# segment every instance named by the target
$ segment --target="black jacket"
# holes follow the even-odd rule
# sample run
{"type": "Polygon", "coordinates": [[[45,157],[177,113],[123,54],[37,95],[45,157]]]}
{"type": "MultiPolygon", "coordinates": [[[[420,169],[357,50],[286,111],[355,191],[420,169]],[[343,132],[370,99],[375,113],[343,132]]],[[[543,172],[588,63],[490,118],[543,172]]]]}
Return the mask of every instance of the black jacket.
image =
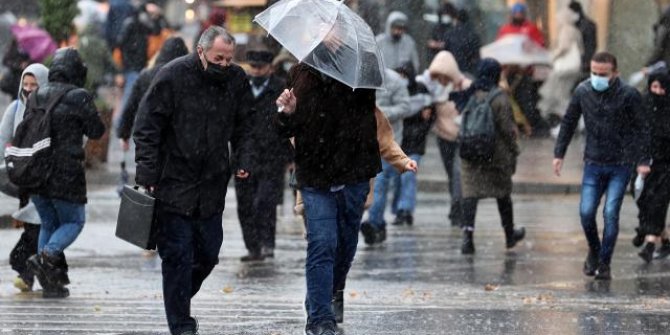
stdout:
{"type": "Polygon", "coordinates": [[[276,100],[285,87],[285,83],[275,76],[271,76],[264,90],[259,96],[254,98],[252,107],[255,112],[254,129],[254,160],[249,168],[253,171],[256,176],[263,176],[263,178],[282,178],[287,164],[292,161],[293,155],[292,145],[287,138],[280,136],[272,124],[274,115],[277,114],[277,109],[276,100]]]}
{"type": "Polygon", "coordinates": [[[651,145],[650,150],[654,165],[659,164],[670,165],[670,100],[667,96],[663,97],[659,97],[649,94],[645,98],[645,105],[647,109],[647,114],[650,119],[651,135],[651,145]]]}
{"type": "Polygon", "coordinates": [[[608,89],[602,93],[594,90],[591,86],[590,79],[579,84],[574,93],[562,122],[554,153],[555,158],[563,158],[577,126],[580,118],[583,114],[586,126],[586,146],[584,156],[586,162],[597,164],[619,165],[648,164],[650,158],[649,151],[650,135],[646,114],[642,104],[642,99],[637,90],[623,83],[620,79],[616,78],[608,89]]]}
{"type": "Polygon", "coordinates": [[[37,103],[46,105],[52,96],[65,90],[69,91],[61,99],[52,112],[51,126],[52,128],[51,141],[54,157],[52,173],[47,182],[45,187],[34,192],[43,196],[78,203],[86,203],[86,182],[85,178],[83,138],[98,139],[103,135],[105,128],[94,105],[92,96],[82,88],[86,75],[86,69],[76,50],[68,48],[58,50],[54,56],[49,73],[49,82],[37,91],[37,103]]]}
{"type": "Polygon", "coordinates": [[[451,52],[455,59],[461,71],[471,74],[476,74],[476,67],[480,59],[479,50],[481,46],[481,42],[479,37],[476,32],[469,23],[465,22],[463,23],[459,23],[446,30],[443,38],[445,45],[444,50],[451,52]]]}
{"type": "Polygon", "coordinates": [[[207,217],[223,212],[227,185],[231,173],[229,143],[238,155],[238,168],[254,173],[249,169],[253,144],[251,136],[252,111],[249,107],[252,99],[250,87],[243,70],[237,65],[228,66],[226,83],[216,83],[207,79],[199,57],[195,53],[177,59],[164,66],[157,74],[140,105],[133,136],[136,146],[136,182],[140,185],[156,186],[155,195],[168,210],[184,215],[196,217],[207,217]]]}
{"type": "Polygon", "coordinates": [[[141,12],[126,19],[123,24],[117,44],[121,51],[122,55],[122,59],[123,71],[140,71],[146,66],[147,58],[148,38],[150,34],[156,34],[160,33],[160,27],[155,23],[157,27],[141,22],[139,16],[141,12]]]}
{"type": "MultiPolygon", "coordinates": [[[[436,118],[434,111],[433,112],[428,120],[424,120],[421,112],[411,117],[404,119],[403,124],[402,150],[408,155],[414,154],[423,155],[425,154],[426,140],[428,134],[436,118]]],[[[414,83],[409,87],[410,95],[423,94],[428,94],[427,88],[422,83],[414,83]]]]}
{"type": "Polygon", "coordinates": [[[580,19],[577,21],[576,25],[580,32],[582,36],[583,41],[584,51],[582,55],[582,71],[586,73],[590,73],[590,65],[591,59],[595,53],[597,48],[597,28],[596,24],[583,14],[581,14],[580,19]]]}
{"type": "Polygon", "coordinates": [[[119,138],[127,140],[131,137],[134,122],[142,98],[147,91],[154,77],[163,66],[169,62],[177,58],[188,54],[188,50],[181,38],[170,38],[163,45],[159,54],[156,59],[154,67],[142,70],[142,71],[133,85],[131,93],[123,109],[117,133],[119,138]]]}
{"type": "Polygon", "coordinates": [[[324,189],[337,185],[344,185],[367,181],[375,176],[382,169],[376,132],[375,105],[375,91],[370,89],[353,89],[323,75],[304,64],[298,64],[290,70],[287,86],[292,88],[298,102],[295,114],[275,113],[275,124],[284,137],[295,137],[296,180],[299,188],[306,186],[324,189]]]}

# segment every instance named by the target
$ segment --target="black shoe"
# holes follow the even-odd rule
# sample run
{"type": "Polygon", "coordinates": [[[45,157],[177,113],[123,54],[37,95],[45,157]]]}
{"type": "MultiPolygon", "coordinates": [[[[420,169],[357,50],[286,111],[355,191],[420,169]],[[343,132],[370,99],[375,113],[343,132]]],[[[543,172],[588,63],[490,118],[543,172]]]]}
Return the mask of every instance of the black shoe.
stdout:
{"type": "Polygon", "coordinates": [[[341,335],[341,332],[334,321],[323,321],[317,324],[308,324],[305,329],[305,335],[341,335]]]}
{"type": "Polygon", "coordinates": [[[381,228],[377,228],[375,232],[375,243],[381,243],[385,241],[387,236],[386,230],[386,226],[384,224],[381,228]]]}
{"type": "Polygon", "coordinates": [[[43,293],[42,291],[43,298],[52,298],[56,299],[61,298],[67,298],[69,295],[69,289],[65,287],[56,285],[56,286],[49,287],[49,286],[43,288],[43,293]]]}
{"type": "Polygon", "coordinates": [[[641,233],[640,228],[635,228],[636,234],[632,240],[632,244],[636,247],[640,247],[643,245],[645,237],[645,235],[641,233]]]}
{"type": "Polygon", "coordinates": [[[62,253],[55,255],[50,255],[45,252],[41,253],[42,264],[48,278],[50,280],[57,286],[65,286],[70,284],[68,273],[68,266],[65,259],[65,255],[62,253]]]}
{"type": "Polygon", "coordinates": [[[408,226],[412,226],[413,224],[413,216],[412,214],[408,212],[406,216],[406,220],[405,222],[408,226]]]}
{"type": "Polygon", "coordinates": [[[596,270],[598,265],[598,253],[592,250],[589,250],[589,252],[583,266],[583,273],[587,276],[593,276],[596,274],[596,270]]]}
{"type": "Polygon", "coordinates": [[[376,236],[375,232],[375,228],[367,221],[366,221],[361,224],[361,232],[364,238],[364,242],[369,245],[373,245],[375,242],[376,236]]]}
{"type": "Polygon", "coordinates": [[[638,254],[646,263],[650,263],[652,261],[655,248],[655,247],[654,243],[652,243],[648,242],[638,254]]]}
{"type": "Polygon", "coordinates": [[[407,216],[410,214],[403,210],[401,210],[397,212],[395,220],[392,223],[392,225],[396,226],[400,226],[406,224],[407,222],[407,216]]]}
{"type": "Polygon", "coordinates": [[[525,235],[525,229],[526,228],[522,227],[518,229],[514,229],[510,235],[506,237],[506,245],[507,249],[511,249],[512,248],[520,241],[524,239],[525,235]]]}
{"type": "Polygon", "coordinates": [[[344,292],[341,290],[334,292],[333,300],[331,303],[333,311],[335,315],[335,317],[336,323],[343,323],[344,305],[344,292]]]}
{"type": "Polygon", "coordinates": [[[606,264],[602,263],[601,262],[596,271],[595,278],[597,280],[611,280],[611,273],[610,266],[606,264]]]}
{"type": "Polygon", "coordinates": [[[265,258],[274,258],[274,248],[270,247],[262,247],[261,250],[261,255],[265,258]]]}
{"type": "Polygon", "coordinates": [[[252,262],[263,261],[265,257],[262,255],[260,251],[256,252],[250,252],[246,255],[240,258],[240,261],[243,262],[252,262]]]}
{"type": "Polygon", "coordinates": [[[657,259],[662,259],[667,258],[670,254],[670,240],[663,239],[661,245],[656,254],[654,258],[657,259]]]}
{"type": "Polygon", "coordinates": [[[40,286],[44,288],[54,286],[47,276],[47,274],[42,262],[42,258],[40,254],[36,254],[30,257],[29,257],[26,263],[28,269],[38,280],[40,286]]]}
{"type": "Polygon", "coordinates": [[[461,254],[466,255],[470,255],[475,253],[475,248],[473,238],[473,233],[472,231],[464,230],[463,235],[463,239],[461,249],[461,254]]]}

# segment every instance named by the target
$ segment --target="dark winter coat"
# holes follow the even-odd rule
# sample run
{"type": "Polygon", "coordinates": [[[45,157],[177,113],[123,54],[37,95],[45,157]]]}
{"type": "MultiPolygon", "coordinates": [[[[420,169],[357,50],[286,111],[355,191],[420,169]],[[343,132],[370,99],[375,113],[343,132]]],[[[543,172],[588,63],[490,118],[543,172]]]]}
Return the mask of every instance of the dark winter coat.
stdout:
{"type": "Polygon", "coordinates": [[[306,186],[324,189],[337,185],[350,184],[370,181],[381,169],[381,161],[377,139],[375,112],[375,91],[370,89],[353,89],[323,75],[304,64],[298,64],[290,70],[287,86],[293,88],[298,104],[294,114],[276,113],[274,124],[284,137],[295,137],[295,151],[296,177],[299,188],[306,186]]]}
{"type": "Polygon", "coordinates": [[[595,53],[597,49],[597,25],[582,13],[579,20],[576,23],[577,29],[581,32],[583,45],[584,48],[582,56],[582,72],[586,73],[590,73],[590,65],[591,59],[595,53]]]}
{"type": "Polygon", "coordinates": [[[45,187],[34,192],[43,196],[78,203],[86,203],[86,185],[84,163],[85,156],[83,138],[98,139],[103,135],[105,128],[94,105],[92,96],[82,88],[86,77],[86,70],[80,57],[74,49],[69,48],[58,50],[54,56],[49,73],[49,82],[37,90],[37,103],[46,106],[51,97],[65,90],[70,90],[61,99],[52,112],[51,127],[52,127],[51,142],[54,157],[52,173],[47,182],[45,187]]]}
{"type": "Polygon", "coordinates": [[[666,62],[666,64],[670,64],[670,8],[668,8],[662,15],[659,20],[654,26],[654,45],[651,57],[647,60],[647,65],[652,65],[660,61],[666,62]]]}
{"type": "Polygon", "coordinates": [[[637,90],[623,83],[620,79],[616,78],[605,92],[597,92],[592,88],[590,79],[583,81],[575,90],[561,125],[554,152],[555,158],[563,158],[577,126],[580,118],[583,114],[586,127],[586,145],[584,156],[586,162],[597,164],[620,165],[649,164],[649,152],[650,134],[646,115],[642,102],[642,98],[637,90]]]}
{"type": "MultiPolygon", "coordinates": [[[[476,163],[461,159],[462,198],[500,198],[510,195],[512,191],[512,177],[516,169],[516,159],[519,153],[515,132],[516,126],[508,96],[504,92],[495,98],[491,103],[494,119],[496,137],[494,154],[491,163],[476,163]]],[[[479,99],[486,99],[488,91],[478,90],[473,93],[479,99]]]]}
{"type": "Polygon", "coordinates": [[[656,96],[650,93],[645,98],[647,113],[650,120],[651,134],[651,144],[650,149],[651,157],[653,161],[653,165],[662,164],[666,166],[670,165],[670,99],[667,95],[662,97],[656,96]]]}
{"type": "Polygon", "coordinates": [[[156,186],[155,195],[168,211],[195,217],[207,217],[223,212],[227,185],[233,169],[230,165],[229,141],[232,145],[233,152],[238,154],[238,166],[234,168],[254,172],[249,169],[253,144],[251,136],[252,111],[249,106],[252,99],[250,87],[243,70],[238,65],[230,65],[226,71],[227,80],[223,83],[214,83],[207,78],[199,57],[195,53],[177,59],[164,66],[157,74],[140,105],[133,136],[136,146],[136,181],[138,185],[156,186]]]}
{"type": "MultiPolygon", "coordinates": [[[[403,123],[402,150],[408,155],[414,154],[423,155],[425,154],[426,141],[427,136],[431,129],[436,117],[434,111],[428,120],[424,120],[420,111],[419,113],[411,117],[404,119],[403,123]]],[[[410,99],[419,94],[428,94],[428,91],[423,84],[414,83],[409,87],[410,95],[410,99]]]]}
{"type": "Polygon", "coordinates": [[[271,76],[265,89],[259,96],[254,98],[253,103],[253,108],[255,112],[254,131],[254,145],[253,149],[255,158],[250,167],[254,174],[263,176],[265,178],[282,178],[287,164],[292,161],[293,155],[293,151],[292,146],[288,139],[279,135],[273,125],[273,118],[277,112],[276,100],[285,88],[285,83],[275,76],[271,76]]]}
{"type": "Polygon", "coordinates": [[[142,98],[147,91],[153,79],[163,66],[169,62],[177,58],[188,54],[188,50],[181,38],[170,38],[163,45],[159,54],[156,59],[155,64],[153,68],[147,68],[142,71],[133,85],[131,93],[124,107],[118,129],[118,137],[126,140],[130,138],[132,134],[132,130],[136,115],[142,98]]]}
{"type": "Polygon", "coordinates": [[[443,38],[445,45],[444,50],[451,52],[456,60],[461,71],[471,74],[475,74],[477,65],[480,58],[479,50],[481,46],[481,41],[475,30],[467,23],[459,23],[446,30],[443,38]]]}
{"type": "Polygon", "coordinates": [[[122,58],[123,71],[140,71],[146,66],[147,58],[148,38],[150,34],[156,34],[160,33],[160,27],[143,23],[138,16],[141,14],[135,14],[125,20],[118,39],[118,46],[121,50],[122,58]]]}

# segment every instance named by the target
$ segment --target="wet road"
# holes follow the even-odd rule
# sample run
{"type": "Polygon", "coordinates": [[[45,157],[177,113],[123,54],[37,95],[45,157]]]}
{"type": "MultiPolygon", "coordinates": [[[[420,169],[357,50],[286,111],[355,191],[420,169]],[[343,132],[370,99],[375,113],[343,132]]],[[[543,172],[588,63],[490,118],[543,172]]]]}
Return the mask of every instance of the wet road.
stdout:
{"type": "MultiPolygon", "coordinates": [[[[504,250],[504,239],[494,201],[483,201],[479,208],[475,238],[477,253],[474,257],[465,257],[459,254],[460,231],[448,225],[446,196],[427,193],[420,195],[414,227],[389,227],[389,239],[382,246],[368,247],[362,243],[347,286],[344,330],[347,335],[402,334],[667,334],[670,323],[670,260],[644,265],[630,242],[635,222],[636,211],[631,200],[626,198],[621,217],[621,234],[612,266],[614,279],[610,282],[596,282],[580,274],[586,247],[577,216],[578,196],[515,196],[515,222],[527,228],[527,239],[512,251],[504,250]]],[[[167,334],[162,305],[159,260],[145,255],[134,247],[114,237],[114,225],[118,203],[110,188],[91,193],[88,209],[88,222],[81,237],[68,251],[71,267],[71,298],[58,301],[41,299],[37,293],[19,294],[10,286],[14,274],[7,264],[7,256],[20,232],[13,230],[0,230],[0,334],[167,334]]],[[[302,334],[304,315],[301,307],[304,294],[304,246],[300,223],[287,214],[280,220],[276,259],[261,263],[243,264],[237,259],[245,253],[235,213],[234,195],[230,192],[224,217],[224,243],[219,264],[194,300],[193,313],[199,318],[201,334],[302,334]]],[[[0,197],[0,211],[9,212],[15,205],[13,200],[0,197]]]]}

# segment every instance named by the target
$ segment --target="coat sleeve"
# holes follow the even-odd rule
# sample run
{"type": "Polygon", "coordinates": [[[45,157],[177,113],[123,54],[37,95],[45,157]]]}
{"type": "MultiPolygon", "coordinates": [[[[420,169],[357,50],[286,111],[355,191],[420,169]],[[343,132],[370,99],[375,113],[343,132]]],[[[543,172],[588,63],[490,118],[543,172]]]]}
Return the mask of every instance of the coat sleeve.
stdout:
{"type": "Polygon", "coordinates": [[[637,90],[632,89],[626,102],[628,114],[632,116],[633,124],[633,153],[636,154],[635,163],[639,165],[652,165],[650,150],[651,142],[651,128],[648,121],[650,119],[648,110],[643,103],[641,96],[637,90]]]}
{"type": "Polygon", "coordinates": [[[240,103],[238,103],[235,113],[235,124],[231,140],[231,144],[235,161],[237,165],[234,169],[243,170],[252,173],[254,172],[249,170],[253,163],[254,145],[254,119],[258,116],[253,108],[253,98],[249,81],[241,79],[243,85],[239,85],[239,90],[237,96],[241,97],[240,103]]]}
{"type": "Polygon", "coordinates": [[[172,88],[167,80],[162,80],[158,78],[151,86],[146,94],[140,103],[133,133],[133,138],[136,145],[136,183],[140,185],[149,186],[156,186],[160,179],[160,163],[161,159],[160,152],[161,142],[163,139],[163,133],[171,121],[173,112],[172,101],[172,88]]]}
{"type": "Polygon", "coordinates": [[[580,119],[582,115],[580,100],[579,87],[578,87],[569,104],[565,115],[562,121],[559,132],[554,151],[554,157],[562,159],[565,155],[567,148],[571,141],[580,119]]]}
{"type": "Polygon", "coordinates": [[[394,167],[398,171],[402,173],[405,171],[405,167],[410,160],[398,144],[394,140],[393,130],[388,120],[382,112],[377,108],[375,108],[375,115],[377,126],[377,140],[378,140],[381,157],[394,167]]]}
{"type": "Polygon", "coordinates": [[[123,109],[121,117],[121,121],[118,127],[117,132],[118,137],[122,139],[127,140],[131,137],[133,125],[135,120],[140,103],[146,89],[150,83],[148,83],[149,79],[146,72],[143,72],[140,76],[134,83],[129,97],[123,109]]]}
{"type": "Polygon", "coordinates": [[[14,125],[15,111],[17,107],[18,102],[19,101],[15,100],[7,107],[0,122],[0,159],[4,160],[5,148],[11,141],[13,137],[14,125]]]}
{"type": "Polygon", "coordinates": [[[75,101],[83,101],[81,119],[82,117],[83,131],[84,135],[93,140],[101,138],[105,131],[105,125],[102,121],[95,105],[93,101],[93,97],[83,89],[73,92],[75,101]]]}
{"type": "Polygon", "coordinates": [[[414,112],[411,110],[409,94],[407,88],[403,86],[400,82],[394,83],[392,87],[389,87],[389,99],[390,104],[386,106],[379,106],[389,122],[395,122],[400,121],[417,113],[418,111],[414,112]]]}

